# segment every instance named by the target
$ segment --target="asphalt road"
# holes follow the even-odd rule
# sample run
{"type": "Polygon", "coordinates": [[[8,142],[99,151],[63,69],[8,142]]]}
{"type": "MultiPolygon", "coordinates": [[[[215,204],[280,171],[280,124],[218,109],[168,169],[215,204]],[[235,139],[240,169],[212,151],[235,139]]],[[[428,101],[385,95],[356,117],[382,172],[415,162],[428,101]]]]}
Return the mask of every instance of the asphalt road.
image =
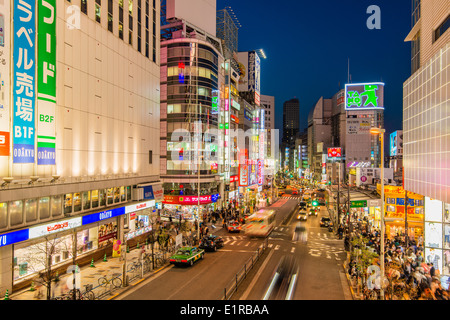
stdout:
{"type": "MultiPolygon", "coordinates": [[[[248,277],[240,286],[232,300],[261,300],[270,284],[274,271],[284,255],[292,255],[298,262],[299,269],[298,278],[292,297],[293,300],[340,300],[349,299],[349,293],[345,292],[342,269],[342,263],[345,258],[342,240],[338,240],[326,229],[319,226],[320,215],[327,215],[326,209],[321,210],[318,217],[310,217],[305,224],[307,239],[294,237],[295,228],[298,223],[294,214],[291,219],[286,220],[299,200],[296,196],[286,195],[284,199],[279,200],[274,206],[277,210],[276,227],[269,237],[268,242],[268,248],[248,277]]],[[[215,234],[225,237],[225,246],[216,252],[207,252],[203,260],[199,260],[191,267],[168,267],[116,298],[122,300],[217,300],[222,297],[225,288],[262,243],[263,239],[249,238],[240,233],[231,234],[222,229],[215,234]]]]}
{"type": "MultiPolygon", "coordinates": [[[[309,217],[307,221],[300,224],[305,228],[300,234],[294,231],[299,223],[294,215],[286,224],[278,226],[269,237],[269,245],[271,249],[266,258],[261,264],[260,270],[254,274],[252,279],[247,279],[246,289],[238,292],[239,297],[233,299],[248,300],[260,300],[265,296],[280,262],[284,256],[291,256],[298,262],[298,274],[294,292],[290,300],[351,300],[351,296],[342,266],[346,256],[343,246],[343,242],[325,228],[319,226],[320,216],[329,216],[326,207],[322,207],[317,217],[313,216],[309,217]]],[[[286,295],[281,294],[277,297],[286,295]]]]}

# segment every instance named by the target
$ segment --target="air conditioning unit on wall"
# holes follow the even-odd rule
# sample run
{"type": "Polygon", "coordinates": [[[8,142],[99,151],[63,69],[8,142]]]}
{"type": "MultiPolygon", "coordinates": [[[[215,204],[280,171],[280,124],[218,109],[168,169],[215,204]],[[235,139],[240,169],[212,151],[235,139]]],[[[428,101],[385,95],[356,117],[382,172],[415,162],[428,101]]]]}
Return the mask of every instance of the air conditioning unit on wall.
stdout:
{"type": "Polygon", "coordinates": [[[139,201],[144,199],[144,189],[142,188],[133,188],[132,191],[132,200],[135,201],[139,201]]]}

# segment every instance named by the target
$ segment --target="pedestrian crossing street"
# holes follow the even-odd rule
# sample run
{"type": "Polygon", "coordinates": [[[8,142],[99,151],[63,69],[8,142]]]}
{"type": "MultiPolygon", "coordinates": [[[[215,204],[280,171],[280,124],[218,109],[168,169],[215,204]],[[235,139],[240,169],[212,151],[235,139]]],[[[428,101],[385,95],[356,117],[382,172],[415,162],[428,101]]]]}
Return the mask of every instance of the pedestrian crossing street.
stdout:
{"type": "MultiPolygon", "coordinates": [[[[343,260],[345,252],[343,248],[342,240],[338,240],[335,236],[328,232],[317,232],[309,231],[307,235],[307,240],[306,244],[309,256],[318,257],[323,257],[328,259],[343,260]]],[[[288,251],[291,253],[295,253],[298,248],[296,241],[289,241],[286,237],[281,238],[282,235],[290,234],[289,229],[288,227],[276,227],[269,237],[268,247],[276,251],[281,250],[288,251]],[[278,240],[284,240],[293,245],[289,248],[286,248],[286,245],[281,246],[278,240]]],[[[254,250],[261,245],[261,241],[257,239],[248,237],[243,234],[237,234],[224,236],[224,249],[230,246],[245,250],[254,250]]]]}

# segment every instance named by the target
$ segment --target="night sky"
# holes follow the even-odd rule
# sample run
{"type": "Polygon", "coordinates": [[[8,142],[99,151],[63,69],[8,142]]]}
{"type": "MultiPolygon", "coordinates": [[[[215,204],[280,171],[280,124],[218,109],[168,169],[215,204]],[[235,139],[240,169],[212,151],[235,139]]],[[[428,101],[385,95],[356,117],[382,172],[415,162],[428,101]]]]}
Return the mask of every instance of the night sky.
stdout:
{"type": "Polygon", "coordinates": [[[396,130],[402,129],[402,107],[403,83],[410,77],[410,42],[403,42],[411,28],[411,0],[287,0],[283,1],[269,0],[217,0],[217,11],[230,5],[241,25],[238,36],[239,42],[238,51],[247,51],[262,48],[268,58],[261,63],[261,94],[275,96],[276,112],[276,128],[282,130],[282,107],[284,101],[297,97],[300,102],[300,129],[307,128],[307,114],[320,97],[331,98],[340,88],[344,88],[348,75],[348,58],[350,62],[351,83],[379,81],[385,82],[385,127],[387,135],[396,130]],[[372,14],[365,13],[370,5],[377,5],[381,11],[381,29],[368,29],[365,22],[372,14]]]}

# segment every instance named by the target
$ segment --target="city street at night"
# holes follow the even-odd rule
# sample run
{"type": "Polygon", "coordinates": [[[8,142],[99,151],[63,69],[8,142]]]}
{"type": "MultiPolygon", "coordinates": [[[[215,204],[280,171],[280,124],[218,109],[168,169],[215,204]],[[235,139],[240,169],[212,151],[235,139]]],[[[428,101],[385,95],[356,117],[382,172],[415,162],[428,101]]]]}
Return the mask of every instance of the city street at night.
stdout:
{"type": "Polygon", "coordinates": [[[22,308],[22,304],[52,303],[55,317],[72,311],[74,316],[117,317],[122,310],[128,317],[209,318],[264,317],[269,318],[300,317],[309,313],[323,317],[337,317],[339,312],[372,311],[364,304],[377,302],[377,315],[437,310],[438,301],[450,301],[450,0],[299,1],[241,0],[0,0],[0,297],[18,317],[39,316],[41,307],[22,308]],[[433,300],[433,309],[416,305],[412,308],[400,306],[400,301],[433,300]],[[88,314],[77,306],[65,307],[62,301],[84,304],[95,303],[88,314]]]}

